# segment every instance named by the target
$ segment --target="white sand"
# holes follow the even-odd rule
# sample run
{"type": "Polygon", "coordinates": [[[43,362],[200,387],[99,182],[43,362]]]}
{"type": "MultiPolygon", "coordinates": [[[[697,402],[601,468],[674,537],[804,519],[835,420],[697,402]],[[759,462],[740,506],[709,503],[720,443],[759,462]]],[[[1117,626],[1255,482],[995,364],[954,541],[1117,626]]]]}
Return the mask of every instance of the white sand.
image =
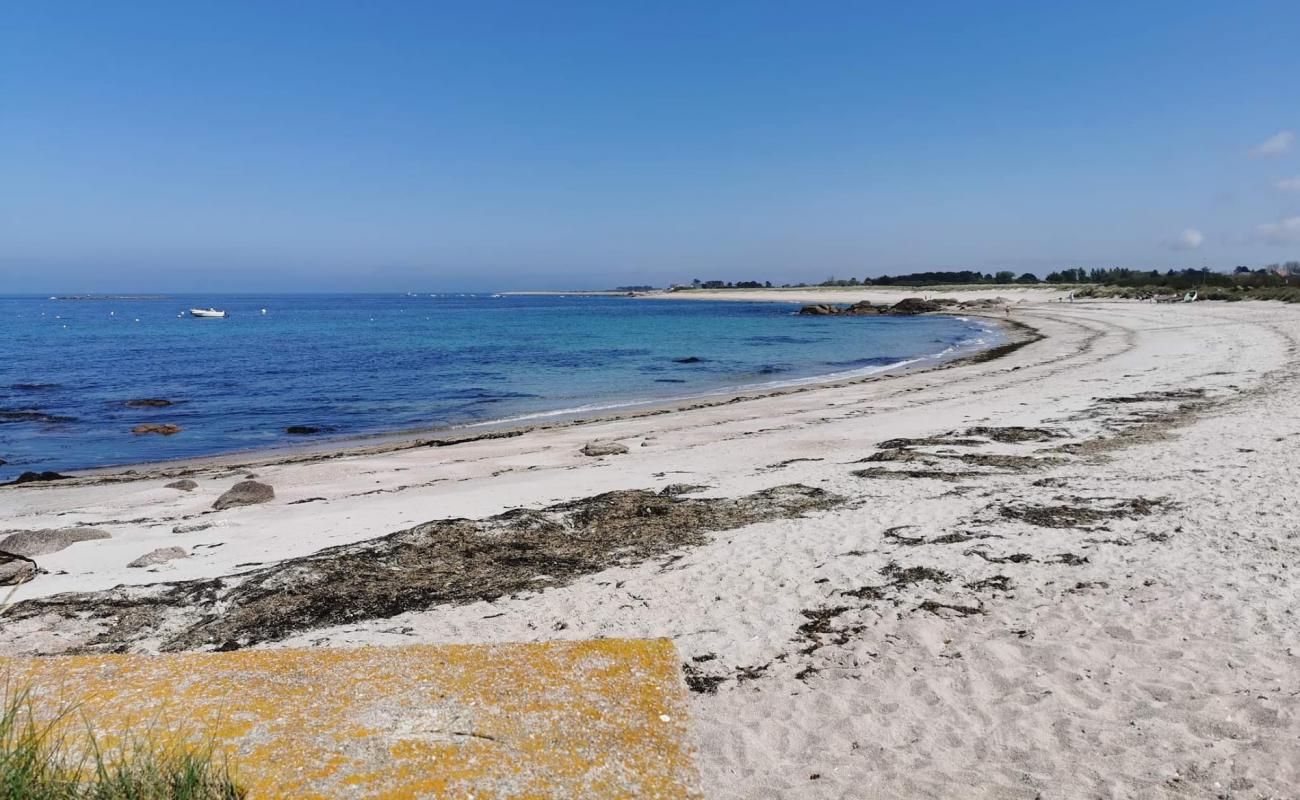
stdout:
{"type": "MultiPolygon", "coordinates": [[[[729,531],[667,560],[601,571],[559,589],[304,633],[285,645],[535,640],[608,636],[669,636],[699,673],[726,678],[714,694],[692,694],[700,765],[710,797],[1300,797],[1300,556],[1299,471],[1300,308],[1275,304],[1044,303],[1029,289],[1013,313],[1048,336],[998,361],[663,415],[601,422],[453,446],[252,467],[278,494],[269,504],[197,516],[246,471],[207,466],[191,494],[163,488],[159,476],[115,484],[0,489],[0,530],[95,525],[114,534],[38,559],[50,573],[19,589],[18,599],[115,585],[219,575],[445,517],[475,517],[620,489],[704,483],[707,496],[729,497],[796,481],[849,497],[839,509],[729,531]],[[889,438],[929,436],[972,426],[1049,426],[1067,437],[1047,442],[923,447],[919,451],[1053,456],[1060,463],[1024,472],[958,463],[856,463],[889,438]],[[1003,507],[1066,506],[1096,509],[1143,497],[1169,503],[1147,514],[1064,528],[1039,527],[1001,514],[1003,507]],[[850,472],[868,467],[986,472],[960,481],[859,479],[850,472]],[[1206,392],[1194,411],[1177,412],[1183,401],[1104,403],[1095,399],[1190,388],[1206,392]],[[147,571],[125,564],[154,548],[176,545],[194,555],[147,571]],[[883,567],[941,569],[950,579],[891,586],[883,567]],[[621,441],[630,454],[591,459],[577,452],[590,439],[621,441]],[[1117,447],[1049,454],[1052,447],[1116,436],[1117,447]],[[820,633],[799,632],[817,609],[832,609],[820,633]],[[908,543],[957,533],[986,538],[954,543],[908,543]],[[214,522],[208,530],[175,535],[173,525],[214,522]],[[969,585],[1004,575],[1005,589],[969,585]],[[879,599],[844,592],[883,586],[879,599]],[[981,611],[969,616],[925,601],[981,611]]],[[[6,628],[0,616],[0,653],[57,650],[59,631],[6,628]]],[[[798,302],[851,302],[874,294],[810,293],[798,302]]]]}

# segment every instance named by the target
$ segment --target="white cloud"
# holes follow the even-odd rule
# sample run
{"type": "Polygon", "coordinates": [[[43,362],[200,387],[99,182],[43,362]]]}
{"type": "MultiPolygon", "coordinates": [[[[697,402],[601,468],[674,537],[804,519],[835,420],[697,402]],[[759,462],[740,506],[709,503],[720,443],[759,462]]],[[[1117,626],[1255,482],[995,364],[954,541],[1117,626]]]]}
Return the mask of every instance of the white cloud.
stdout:
{"type": "Polygon", "coordinates": [[[1295,191],[1300,192],[1300,176],[1289,178],[1277,181],[1276,188],[1281,191],[1295,191]]]}
{"type": "Polygon", "coordinates": [[[1202,232],[1194,228],[1187,228],[1175,239],[1167,243],[1171,249],[1180,250],[1192,250],[1200,247],[1204,241],[1204,236],[1202,232]]]}
{"type": "Polygon", "coordinates": [[[1295,138],[1295,133],[1288,130],[1277,133],[1250,151],[1250,157],[1257,158],[1283,154],[1289,150],[1295,138]]]}
{"type": "Polygon", "coordinates": [[[1300,244],[1300,215],[1282,219],[1277,222],[1263,224],[1256,226],[1256,235],[1259,240],[1269,244],[1282,245],[1300,244]]]}

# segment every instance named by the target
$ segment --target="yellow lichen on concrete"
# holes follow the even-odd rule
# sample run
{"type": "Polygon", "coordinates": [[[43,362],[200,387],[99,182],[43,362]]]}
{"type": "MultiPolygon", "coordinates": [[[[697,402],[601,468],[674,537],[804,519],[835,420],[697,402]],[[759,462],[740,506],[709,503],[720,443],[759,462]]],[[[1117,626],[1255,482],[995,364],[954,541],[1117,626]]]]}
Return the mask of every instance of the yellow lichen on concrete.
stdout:
{"type": "Polygon", "coordinates": [[[681,798],[697,796],[685,715],[686,701],[675,648],[668,640],[602,640],[498,645],[420,645],[392,648],[269,650],[190,654],[77,656],[39,659],[0,659],[9,686],[30,687],[37,711],[76,706],[68,721],[80,725],[84,719],[109,740],[131,732],[212,742],[231,757],[239,783],[255,798],[419,798],[423,797],[528,798],[681,798]]]}

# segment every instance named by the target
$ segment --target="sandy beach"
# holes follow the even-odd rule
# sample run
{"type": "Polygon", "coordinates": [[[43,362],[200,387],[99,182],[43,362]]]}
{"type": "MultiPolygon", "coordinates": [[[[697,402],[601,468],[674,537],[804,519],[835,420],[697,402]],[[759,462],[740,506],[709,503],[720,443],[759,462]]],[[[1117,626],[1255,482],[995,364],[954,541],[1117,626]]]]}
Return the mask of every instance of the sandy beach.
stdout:
{"type": "MultiPolygon", "coordinates": [[[[0,489],[0,532],[91,527],[111,535],[33,557],[45,573],[18,587],[0,624],[0,655],[666,637],[676,643],[691,692],[696,755],[707,797],[1279,798],[1300,796],[1300,598],[1294,400],[1300,387],[1300,307],[1273,303],[1063,303],[1060,291],[1032,288],[952,293],[961,299],[1006,296],[1014,319],[1043,336],[1002,357],[874,380],[536,430],[444,446],[393,447],[291,458],[229,459],[0,489]],[[214,500],[249,475],[275,489],[271,501],[214,511],[214,500]],[[159,548],[182,548],[186,556],[142,568],[127,564],[159,548]],[[588,443],[617,443],[627,452],[585,456],[588,443]],[[189,490],[166,487],[183,476],[197,485],[189,490]]],[[[673,298],[886,303],[925,292],[875,289],[684,293],[673,298]]]]}

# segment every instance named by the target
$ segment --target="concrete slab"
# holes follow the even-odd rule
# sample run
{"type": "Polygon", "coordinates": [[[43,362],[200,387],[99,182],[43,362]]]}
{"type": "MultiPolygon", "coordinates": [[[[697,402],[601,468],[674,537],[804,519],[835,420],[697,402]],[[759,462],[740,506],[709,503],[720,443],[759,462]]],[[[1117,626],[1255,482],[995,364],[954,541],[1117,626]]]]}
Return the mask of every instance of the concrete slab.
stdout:
{"type": "Polygon", "coordinates": [[[10,686],[31,686],[37,708],[52,711],[71,702],[77,709],[68,719],[79,725],[83,718],[110,741],[128,730],[212,742],[231,755],[238,781],[255,798],[684,798],[700,796],[687,730],[686,698],[675,648],[669,640],[600,640],[503,645],[420,645],[394,648],[267,650],[190,654],[81,656],[38,659],[0,659],[10,686]]]}

